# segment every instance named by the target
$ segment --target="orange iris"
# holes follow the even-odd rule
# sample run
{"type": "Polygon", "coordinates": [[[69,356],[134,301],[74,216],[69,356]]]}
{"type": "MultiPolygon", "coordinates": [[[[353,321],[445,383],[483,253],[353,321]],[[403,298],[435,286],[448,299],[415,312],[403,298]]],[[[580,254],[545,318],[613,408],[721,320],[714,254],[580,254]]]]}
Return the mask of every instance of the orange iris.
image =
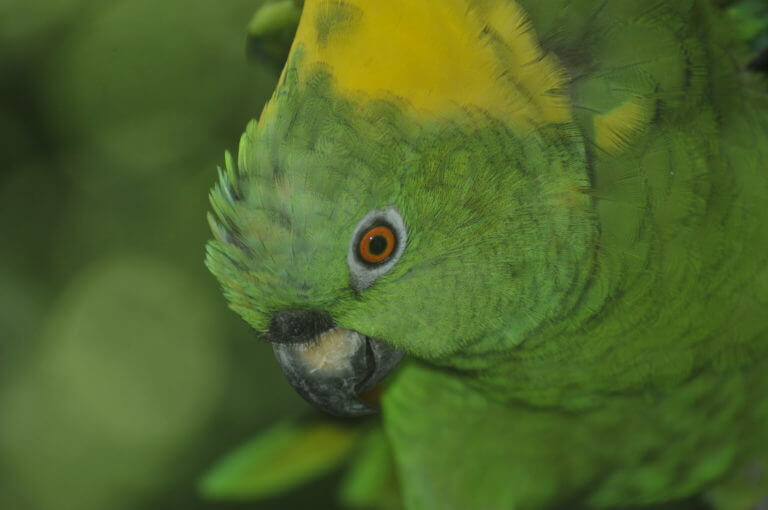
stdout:
{"type": "Polygon", "coordinates": [[[358,248],[359,254],[363,261],[370,263],[378,263],[388,258],[393,252],[395,245],[395,237],[393,231],[387,226],[381,225],[370,228],[361,238],[358,248]]]}

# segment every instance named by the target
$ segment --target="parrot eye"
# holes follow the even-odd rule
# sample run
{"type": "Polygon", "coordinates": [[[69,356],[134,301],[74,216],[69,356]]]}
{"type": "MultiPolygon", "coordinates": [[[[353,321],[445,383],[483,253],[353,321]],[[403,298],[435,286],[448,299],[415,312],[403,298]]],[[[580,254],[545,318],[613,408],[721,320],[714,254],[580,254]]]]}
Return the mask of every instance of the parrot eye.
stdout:
{"type": "Polygon", "coordinates": [[[363,290],[369,286],[378,278],[387,272],[397,261],[404,250],[406,239],[406,232],[404,223],[397,209],[391,207],[379,210],[372,210],[360,221],[356,227],[351,240],[347,259],[353,285],[359,290],[363,290]]]}
{"type": "Polygon", "coordinates": [[[363,234],[358,245],[358,254],[361,260],[367,263],[376,264],[383,262],[393,253],[395,246],[395,235],[391,228],[387,225],[379,225],[371,228],[363,234]]]}

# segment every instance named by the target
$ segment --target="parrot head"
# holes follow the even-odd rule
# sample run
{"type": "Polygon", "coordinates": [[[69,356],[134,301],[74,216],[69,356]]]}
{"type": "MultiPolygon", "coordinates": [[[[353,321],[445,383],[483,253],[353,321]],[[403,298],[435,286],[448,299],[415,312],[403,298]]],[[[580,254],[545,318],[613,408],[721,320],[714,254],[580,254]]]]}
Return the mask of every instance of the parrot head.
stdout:
{"type": "Polygon", "coordinates": [[[501,355],[525,347],[525,339],[544,324],[568,312],[590,270],[595,230],[587,188],[587,166],[577,130],[572,127],[555,63],[539,53],[535,41],[528,41],[537,65],[517,65],[505,37],[532,38],[511,1],[499,13],[478,7],[468,14],[465,2],[450,0],[427,12],[419,2],[332,2],[307,0],[297,35],[278,87],[258,122],[250,123],[240,142],[237,161],[229,153],[211,196],[213,214],[208,216],[215,239],[208,243],[206,264],[221,284],[230,306],[271,345],[288,379],[305,398],[329,412],[344,415],[367,414],[376,408],[364,397],[405,357],[444,369],[473,372],[491,369],[501,355]],[[487,20],[520,28],[512,36],[487,20]],[[501,68],[512,69],[510,80],[499,78],[501,68]],[[445,34],[455,24],[465,35],[445,34]]]}

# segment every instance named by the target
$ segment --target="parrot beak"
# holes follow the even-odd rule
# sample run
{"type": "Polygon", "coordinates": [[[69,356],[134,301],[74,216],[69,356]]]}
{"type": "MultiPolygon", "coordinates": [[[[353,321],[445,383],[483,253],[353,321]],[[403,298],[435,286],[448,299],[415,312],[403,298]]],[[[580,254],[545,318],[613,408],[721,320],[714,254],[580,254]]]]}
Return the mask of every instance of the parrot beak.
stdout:
{"type": "Polygon", "coordinates": [[[365,395],[375,393],[375,388],[395,367],[403,357],[404,352],[393,348],[385,343],[361,334],[357,331],[335,327],[328,314],[306,310],[289,310],[276,313],[272,318],[267,338],[273,345],[273,350],[285,376],[299,394],[309,402],[328,413],[340,416],[358,416],[376,413],[379,407],[367,401],[365,395]]]}

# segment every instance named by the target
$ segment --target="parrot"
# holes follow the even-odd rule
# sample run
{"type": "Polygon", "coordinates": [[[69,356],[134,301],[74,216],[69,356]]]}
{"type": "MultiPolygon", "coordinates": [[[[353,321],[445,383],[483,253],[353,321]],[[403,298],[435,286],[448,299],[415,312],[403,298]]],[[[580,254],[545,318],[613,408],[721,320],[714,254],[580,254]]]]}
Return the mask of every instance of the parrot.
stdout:
{"type": "Polygon", "coordinates": [[[235,157],[228,152],[211,193],[206,263],[229,305],[271,349],[290,385],[313,406],[337,418],[282,423],[227,460],[203,484],[204,491],[256,496],[295,487],[277,474],[300,480],[352,460],[345,492],[350,506],[416,510],[534,510],[558,507],[598,509],[684,503],[692,497],[717,510],[768,509],[768,77],[751,67],[758,50],[743,37],[728,1],[700,0],[305,0],[277,87],[258,118],[247,125],[235,157]]]}

